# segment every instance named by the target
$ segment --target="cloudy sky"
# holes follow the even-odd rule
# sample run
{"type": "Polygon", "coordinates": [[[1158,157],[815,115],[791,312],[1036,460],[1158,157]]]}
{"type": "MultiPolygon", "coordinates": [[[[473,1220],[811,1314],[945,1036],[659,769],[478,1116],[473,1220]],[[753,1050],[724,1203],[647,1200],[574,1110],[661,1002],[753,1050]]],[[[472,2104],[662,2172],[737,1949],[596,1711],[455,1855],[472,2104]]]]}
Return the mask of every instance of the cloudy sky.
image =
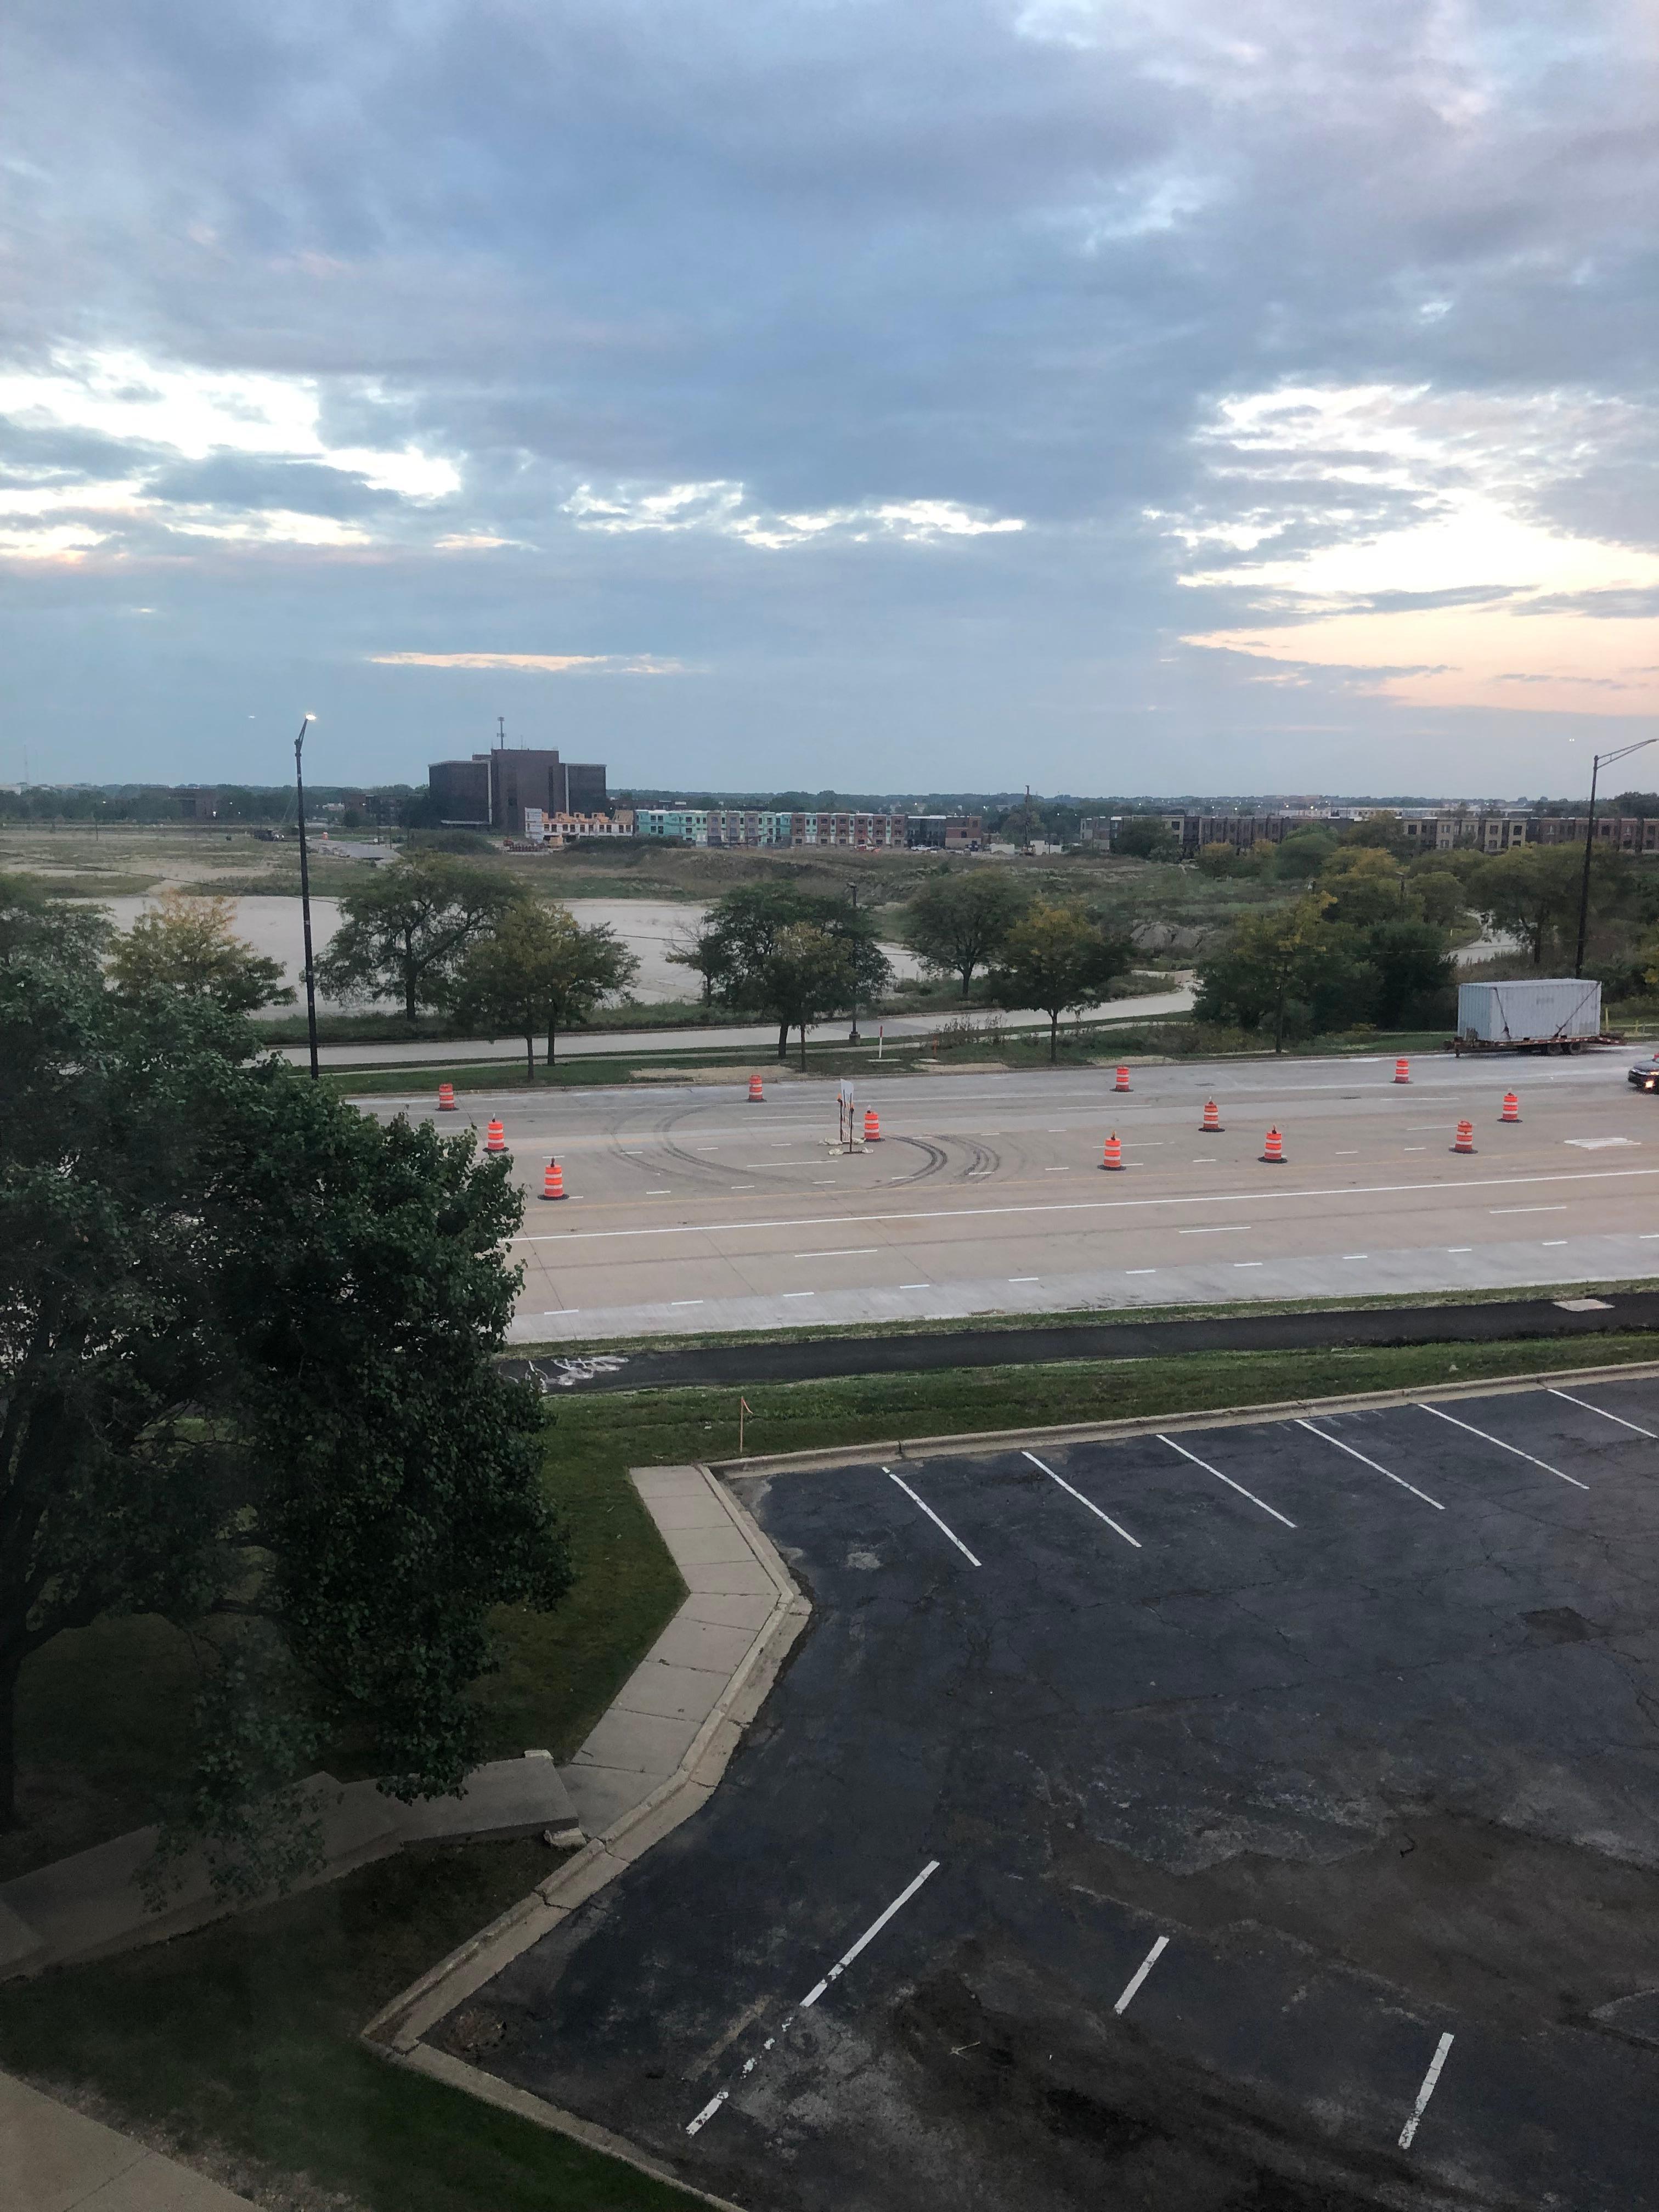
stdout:
{"type": "Polygon", "coordinates": [[[1591,752],[1659,730],[1658,16],[1634,0],[10,0],[0,34],[0,780],[63,778],[282,779],[301,712],[319,716],[307,756],[318,780],[419,779],[428,759],[482,747],[493,730],[610,763],[613,785],[1066,789],[1577,793],[1591,752]]]}

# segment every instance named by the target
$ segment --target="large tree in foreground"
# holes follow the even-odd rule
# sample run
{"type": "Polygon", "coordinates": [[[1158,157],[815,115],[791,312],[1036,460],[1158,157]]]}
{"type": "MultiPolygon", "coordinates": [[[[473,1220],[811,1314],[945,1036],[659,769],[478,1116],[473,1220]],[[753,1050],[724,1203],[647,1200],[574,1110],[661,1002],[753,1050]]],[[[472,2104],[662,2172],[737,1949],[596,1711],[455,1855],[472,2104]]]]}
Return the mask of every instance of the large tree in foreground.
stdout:
{"type": "Polygon", "coordinates": [[[639,962],[606,924],[580,926],[566,908],[517,902],[490,933],[477,939],[465,956],[456,977],[450,1005],[455,1022],[493,1036],[506,1030],[524,1038],[528,1079],[534,1083],[536,1037],[546,1034],[548,1066],[555,1064],[556,1030],[587,1018],[605,999],[625,991],[638,976],[639,962]]]}
{"type": "Polygon", "coordinates": [[[564,1544],[539,1487],[539,1413],[532,1395],[495,1371],[517,1283],[500,1256],[521,1210],[502,1165],[401,1119],[383,1128],[276,1063],[249,1064],[249,1032],[206,999],[158,991],[120,997],[85,967],[24,959],[0,968],[0,1823],[15,1820],[13,1713],[19,1669],[54,1636],[119,1613],[155,1613],[191,1633],[209,1664],[198,1714],[199,1758],[170,1810],[174,1837],[204,1836],[221,1880],[249,1887],[290,1877],[308,1862],[312,1844],[287,1788],[343,1726],[367,1746],[392,1793],[406,1797],[453,1791],[482,1751],[481,1718],[467,1691],[490,1663],[489,1612],[501,1603],[551,1606],[568,1580],[564,1544]]]}
{"type": "Polygon", "coordinates": [[[777,1057],[786,1059],[790,1031],[852,1007],[854,996],[866,1004],[890,986],[893,971],[869,917],[844,899],[803,891],[788,884],[741,886],[721,897],[709,908],[705,926],[724,948],[718,971],[727,1003],[766,1013],[778,1024],[777,1057]],[[785,937],[803,927],[815,933],[810,940],[785,937]]]}
{"type": "Polygon", "coordinates": [[[467,949],[497,922],[520,894],[512,881],[489,866],[420,847],[353,883],[341,896],[342,924],[327,951],[316,964],[317,981],[330,995],[346,1000],[399,999],[410,1023],[422,1008],[443,1004],[467,949]]]}
{"type": "Polygon", "coordinates": [[[931,878],[911,902],[906,915],[906,939],[930,972],[959,977],[963,999],[967,999],[975,973],[990,964],[1001,951],[1010,930],[1029,902],[1027,894],[1008,870],[981,866],[968,872],[931,878]]]}
{"type": "Polygon", "coordinates": [[[233,933],[237,902],[229,896],[199,896],[172,890],[162,893],[158,904],[138,916],[128,932],[115,940],[109,972],[118,988],[130,995],[153,988],[207,996],[229,1013],[250,1013],[266,1005],[292,1005],[296,991],[285,984],[282,963],[260,954],[233,933]]]}
{"type": "Polygon", "coordinates": [[[1110,934],[1076,907],[1038,902],[1008,930],[992,981],[999,1002],[1006,1007],[1036,1007],[1048,1014],[1051,1028],[1051,1063],[1057,1059],[1058,1025],[1061,1014],[1087,1007],[1103,997],[1109,982],[1129,968],[1133,954],[1128,939],[1110,934]]]}

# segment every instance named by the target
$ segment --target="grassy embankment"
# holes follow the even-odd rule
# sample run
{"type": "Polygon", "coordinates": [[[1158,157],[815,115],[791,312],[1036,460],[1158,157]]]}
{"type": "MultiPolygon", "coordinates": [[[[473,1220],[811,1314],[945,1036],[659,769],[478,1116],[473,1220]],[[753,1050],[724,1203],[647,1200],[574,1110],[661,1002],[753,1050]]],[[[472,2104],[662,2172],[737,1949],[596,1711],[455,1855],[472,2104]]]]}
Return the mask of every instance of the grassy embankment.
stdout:
{"type": "MultiPolygon", "coordinates": [[[[388,1861],[314,1892],[153,1949],[0,1989],[0,2063],[76,2093],[270,2202],[380,2212],[656,2212],[691,2201],[624,2167],[373,2057],[356,2039],[362,2022],[417,1972],[529,1888],[550,1863],[539,1844],[508,1843],[388,1861]]],[[[1191,1358],[749,1387],[750,1450],[799,1449],[892,1436],[1203,1410],[1213,1407],[1485,1377],[1651,1358],[1653,1340],[1635,1334],[1583,1343],[1519,1343],[1191,1358]]],[[[677,1577],[626,1479],[628,1467],[731,1455],[736,1445],[736,1393],[672,1390],[557,1402],[550,1410],[549,1480],[573,1526],[583,1579],[566,1609],[550,1621],[505,1620],[506,1667],[485,1689],[503,1744],[539,1743],[564,1751],[578,1740],[678,1601],[677,1577]]],[[[162,1677],[142,1623],[124,1623],[33,1662],[25,1699],[25,1747],[84,1762],[91,1794],[121,1741],[135,1790],[143,1759],[167,1756],[154,1709],[174,1700],[183,1676],[162,1677]]]]}

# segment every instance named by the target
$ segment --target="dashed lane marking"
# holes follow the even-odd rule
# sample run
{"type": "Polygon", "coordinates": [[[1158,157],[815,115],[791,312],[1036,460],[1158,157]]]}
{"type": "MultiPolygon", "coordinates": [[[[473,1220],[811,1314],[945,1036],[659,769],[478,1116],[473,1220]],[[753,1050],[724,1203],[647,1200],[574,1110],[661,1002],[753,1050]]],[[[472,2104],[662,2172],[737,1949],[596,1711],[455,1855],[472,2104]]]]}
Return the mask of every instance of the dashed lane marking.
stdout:
{"type": "Polygon", "coordinates": [[[1115,2014],[1120,2016],[1123,2014],[1139,1990],[1170,1940],[1166,1936],[1160,1936],[1128,1982],[1114,2007],[1115,2014]]]}
{"type": "Polygon", "coordinates": [[[1023,1455],[1091,1512],[1102,1521],[1124,1540],[1136,1549],[1142,1548],[1141,1543],[1120,1524],[1030,1451],[1024,1450],[1023,1455]]]}
{"type": "Polygon", "coordinates": [[[1399,2138],[1399,2146],[1402,2150],[1410,2148],[1419,2124],[1433,2094],[1454,2040],[1454,2035],[1449,2032],[1443,2033],[1425,2075],[1412,2112],[1406,2122],[1399,2138]]]}

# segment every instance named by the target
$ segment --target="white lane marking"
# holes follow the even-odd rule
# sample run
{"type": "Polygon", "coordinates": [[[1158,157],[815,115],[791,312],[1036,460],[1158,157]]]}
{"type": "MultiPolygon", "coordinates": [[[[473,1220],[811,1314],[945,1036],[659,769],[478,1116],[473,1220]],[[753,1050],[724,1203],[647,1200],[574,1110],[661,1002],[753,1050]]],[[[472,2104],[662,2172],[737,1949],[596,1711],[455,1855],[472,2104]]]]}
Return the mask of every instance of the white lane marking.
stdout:
{"type": "Polygon", "coordinates": [[[1114,2007],[1115,2014],[1121,2016],[1127,2009],[1170,1942],[1167,1936],[1160,1936],[1155,1942],[1148,1954],[1126,1986],[1114,2007]]]}
{"type": "Polygon", "coordinates": [[[799,2009],[805,2010],[814,2004],[939,1869],[939,1861],[930,1861],[799,2002],[799,2009]]]}
{"type": "Polygon", "coordinates": [[[681,1299],[670,1302],[672,1306],[679,1307],[689,1306],[698,1306],[706,1302],[702,1299],[681,1299]]]}
{"type": "Polygon", "coordinates": [[[1534,1213],[1569,1210],[1565,1203],[1553,1205],[1519,1206],[1488,1207],[1489,1215],[1534,1213]]]}
{"type": "Polygon", "coordinates": [[[1025,1450],[1022,1455],[1134,1548],[1142,1548],[1140,1542],[1091,1501],[1030,1451],[1025,1450]]]}
{"type": "Polygon", "coordinates": [[[1206,1234],[1248,1233],[1252,1224],[1227,1224],[1182,1229],[1176,1231],[1178,1235],[1206,1234]]]}
{"type": "Polygon", "coordinates": [[[1547,1386],[1548,1393],[1593,1413],[1607,1420],[1650,1439],[1659,1440],[1659,1433],[1648,1430],[1568,1393],[1547,1386]]]}
{"type": "Polygon", "coordinates": [[[1244,1497],[1287,1528],[1295,1528],[1296,1524],[1245,1487],[1188,1450],[1170,1437],[1160,1433],[1158,1439],[1244,1497]]]}
{"type": "Polygon", "coordinates": [[[1409,2148],[1422,2118],[1434,2091],[1454,2040],[1454,2035],[1449,2032],[1443,2033],[1419,2091],[1413,2108],[1402,2130],[1398,2141],[1401,2149],[1409,2148]]]}
{"type": "Polygon", "coordinates": [[[1638,1237],[1638,1241],[1653,1241],[1659,1237],[1659,1232],[1639,1232],[1638,1237]]]}
{"type": "Polygon", "coordinates": [[[1038,1282],[1042,1279],[1038,1276],[1034,1275],[1026,1277],[1007,1279],[1010,1284],[1026,1284],[1038,1282]]]}
{"type": "Polygon", "coordinates": [[[669,1189],[665,1188],[659,1189],[647,1189],[644,1194],[648,1195],[663,1195],[671,1194],[669,1189]]]}
{"type": "Polygon", "coordinates": [[[906,1483],[888,1468],[884,1467],[883,1471],[912,1500],[974,1566],[980,1567],[981,1563],[932,1508],[906,1483]]]}
{"type": "Polygon", "coordinates": [[[817,1294],[813,1291],[799,1291],[795,1292],[781,1294],[784,1299],[798,1298],[811,1298],[817,1294]]]}
{"type": "Polygon", "coordinates": [[[793,1256],[799,1260],[805,1260],[836,1256],[867,1256],[874,1254],[879,1248],[836,1248],[830,1249],[796,1253],[793,1256]]]}
{"type": "Polygon", "coordinates": [[[1317,1427],[1307,1419],[1298,1418],[1297,1425],[1334,1446],[1403,1488],[1438,1510],[1445,1510],[1443,1504],[1340,1439],[1317,1427]]]}
{"type": "MultiPolygon", "coordinates": [[[[1541,1183],[1659,1177],[1659,1168],[1553,1172],[1543,1175],[1453,1178],[1408,1184],[1261,1189],[1249,1193],[1199,1194],[1006,1206],[946,1208],[841,1217],[853,1223],[884,1223],[1227,1204],[1455,1192],[1487,1188],[1524,1187],[1541,1183]]],[[[557,1231],[514,1237],[510,1243],[609,1241],[627,1238],[821,1225],[825,1217],[793,1217],[720,1222],[653,1225],[610,1230],[557,1231]]]]}
{"type": "Polygon", "coordinates": [[[902,1290],[931,1289],[933,1285],[927,1282],[919,1282],[902,1285],[897,1287],[902,1290]]]}
{"type": "Polygon", "coordinates": [[[1522,1449],[1473,1426],[1443,1412],[1440,1408],[1419,1401],[1420,1409],[1522,1459],[1581,1490],[1589,1491],[1588,1484],[1558,1469],[1522,1449]]]}
{"type": "Polygon", "coordinates": [[[1123,1271],[1128,1275],[1149,1275],[1156,1273],[1158,1269],[1150,1267],[1123,1271]]]}
{"type": "Polygon", "coordinates": [[[1340,1256],[1346,1261],[1361,1261],[1369,1259],[1369,1253],[1350,1253],[1340,1256]]]}
{"type": "Polygon", "coordinates": [[[1338,1151],[1334,1153],[1334,1157],[1359,1157],[1359,1148],[1346,1148],[1338,1151]]]}
{"type": "Polygon", "coordinates": [[[1254,1262],[1247,1262],[1233,1263],[1236,1267],[1253,1267],[1265,1266],[1264,1262],[1255,1261],[1254,1262]]]}
{"type": "Polygon", "coordinates": [[[1565,1246],[1568,1240],[1542,1240],[1540,1249],[1554,1249],[1565,1246]]]}
{"type": "Polygon", "coordinates": [[[722,2087],[687,2125],[686,2131],[689,2136],[694,2136],[702,2129],[728,2099],[730,2091],[722,2087]]]}
{"type": "Polygon", "coordinates": [[[1580,1149],[1595,1150],[1614,1146],[1625,1146],[1638,1145],[1640,1141],[1620,1136],[1567,1139],[1563,1142],[1580,1149]]]}

